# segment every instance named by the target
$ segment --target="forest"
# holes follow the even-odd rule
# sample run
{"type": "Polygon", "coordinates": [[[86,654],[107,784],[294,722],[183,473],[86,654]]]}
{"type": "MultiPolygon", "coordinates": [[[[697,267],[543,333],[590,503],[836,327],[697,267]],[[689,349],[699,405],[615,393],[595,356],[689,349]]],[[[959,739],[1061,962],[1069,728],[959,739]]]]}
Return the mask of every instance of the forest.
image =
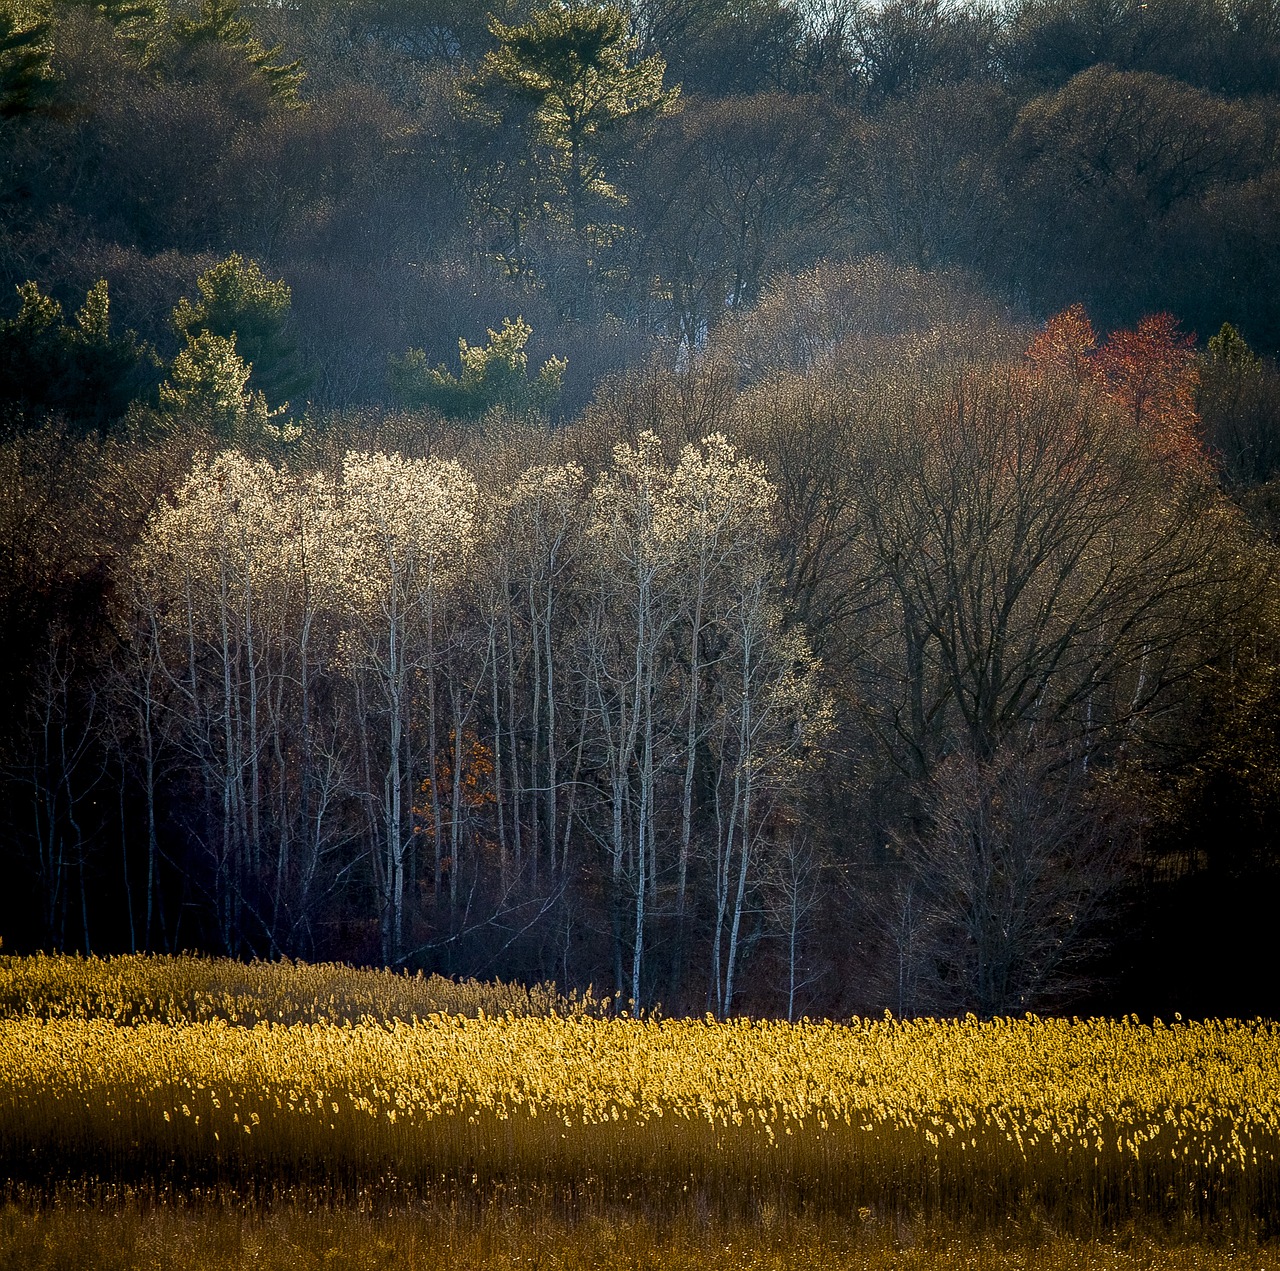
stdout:
{"type": "Polygon", "coordinates": [[[0,0],[0,832],[5,868],[0,928],[4,951],[177,952],[319,960],[594,990],[644,1010],[781,1017],[1088,1011],[1270,1017],[1280,1004],[1271,933],[1280,890],[1280,275],[1280,5],[1273,0],[639,0],[620,8],[574,0],[301,0],[291,5],[218,0],[0,0]]]}

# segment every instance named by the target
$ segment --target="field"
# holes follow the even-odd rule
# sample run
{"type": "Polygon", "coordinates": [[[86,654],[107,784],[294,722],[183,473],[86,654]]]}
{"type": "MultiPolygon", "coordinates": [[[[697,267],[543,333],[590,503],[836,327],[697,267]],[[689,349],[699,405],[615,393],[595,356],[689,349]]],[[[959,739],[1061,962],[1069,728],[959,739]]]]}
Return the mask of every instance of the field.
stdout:
{"type": "Polygon", "coordinates": [[[0,1164],[11,1183],[0,1231],[9,1266],[274,1266],[269,1249],[295,1249],[293,1265],[384,1266],[644,1266],[706,1265],[707,1233],[715,1231],[716,1265],[870,1267],[1265,1266],[1280,1204],[1280,1028],[1267,1023],[1074,1020],[771,1022],[630,1018],[589,997],[318,967],[136,958],[105,961],[45,958],[0,963],[0,1164]],[[71,1252],[100,1246],[101,1228],[113,1233],[97,1263],[71,1252]]]}

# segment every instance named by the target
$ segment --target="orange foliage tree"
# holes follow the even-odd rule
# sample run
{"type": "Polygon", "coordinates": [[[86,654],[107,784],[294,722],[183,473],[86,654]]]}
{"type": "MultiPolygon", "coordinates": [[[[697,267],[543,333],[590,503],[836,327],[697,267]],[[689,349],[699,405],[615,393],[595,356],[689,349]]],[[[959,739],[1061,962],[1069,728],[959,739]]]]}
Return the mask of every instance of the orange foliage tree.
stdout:
{"type": "Polygon", "coordinates": [[[1066,373],[1080,380],[1097,379],[1097,370],[1095,359],[1098,345],[1097,336],[1083,306],[1077,303],[1051,318],[1027,348],[1026,358],[1037,371],[1066,373]]]}
{"type": "Polygon", "coordinates": [[[428,776],[422,780],[419,787],[422,803],[413,807],[415,835],[435,834],[438,814],[441,836],[448,844],[448,853],[441,858],[441,873],[449,877],[451,888],[455,886],[459,851],[464,847],[480,851],[487,843],[483,823],[478,820],[481,813],[495,802],[493,752],[469,730],[465,730],[460,748],[455,730],[450,729],[447,745],[438,749],[436,757],[437,779],[428,776]]]}
{"type": "Polygon", "coordinates": [[[1177,318],[1166,312],[1144,317],[1134,330],[1116,330],[1101,347],[1083,306],[1075,304],[1049,320],[1027,349],[1027,359],[1035,371],[1063,373],[1094,383],[1116,404],[1157,455],[1178,471],[1189,472],[1206,463],[1195,399],[1198,377],[1193,336],[1179,332],[1177,318]]]}

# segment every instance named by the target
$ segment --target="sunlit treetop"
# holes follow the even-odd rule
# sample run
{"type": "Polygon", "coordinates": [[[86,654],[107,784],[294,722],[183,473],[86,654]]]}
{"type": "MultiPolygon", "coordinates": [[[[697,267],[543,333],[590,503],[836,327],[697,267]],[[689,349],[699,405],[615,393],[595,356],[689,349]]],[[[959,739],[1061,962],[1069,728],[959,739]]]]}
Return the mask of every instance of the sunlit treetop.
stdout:
{"type": "Polygon", "coordinates": [[[1198,377],[1193,336],[1180,331],[1176,317],[1164,312],[1142,318],[1134,330],[1117,330],[1101,345],[1083,306],[1076,304],[1051,318],[1029,346],[1025,355],[1035,372],[1064,374],[1096,385],[1115,403],[1160,458],[1181,472],[1195,469],[1205,461],[1196,404],[1198,377]]]}

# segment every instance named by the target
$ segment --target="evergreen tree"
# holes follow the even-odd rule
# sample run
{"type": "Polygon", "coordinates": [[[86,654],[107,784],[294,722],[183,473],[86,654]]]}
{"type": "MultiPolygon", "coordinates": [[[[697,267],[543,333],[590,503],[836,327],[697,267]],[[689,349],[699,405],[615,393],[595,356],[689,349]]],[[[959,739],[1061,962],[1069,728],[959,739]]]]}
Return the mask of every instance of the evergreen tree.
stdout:
{"type": "Polygon", "coordinates": [[[309,381],[300,366],[297,350],[288,332],[292,295],[290,287],[282,279],[268,280],[257,263],[233,253],[198,278],[199,300],[182,299],[173,311],[173,326],[179,337],[189,342],[203,331],[226,340],[233,338],[241,356],[252,366],[252,389],[279,403],[305,391],[309,381]]]}
{"type": "Polygon", "coordinates": [[[47,104],[53,96],[56,78],[51,66],[50,22],[28,14],[15,0],[0,0],[0,118],[7,119],[17,118],[37,111],[47,104]]]}
{"type": "Polygon", "coordinates": [[[1208,340],[1207,350],[1211,361],[1242,370],[1257,369],[1261,364],[1260,360],[1236,328],[1230,322],[1224,322],[1218,333],[1208,340]]]}
{"type": "Polygon", "coordinates": [[[451,375],[443,365],[431,369],[423,349],[409,349],[403,357],[391,359],[389,377],[394,398],[407,409],[431,408],[454,418],[475,418],[498,406],[516,413],[549,411],[558,399],[567,360],[553,356],[545,362],[534,379],[529,380],[526,344],[533,330],[519,315],[514,321],[504,317],[501,331],[488,330],[489,342],[487,346],[472,346],[464,339],[459,340],[461,378],[451,375]]]}
{"type": "Polygon", "coordinates": [[[239,52],[252,67],[265,78],[274,97],[286,105],[298,105],[300,87],[305,75],[300,61],[282,62],[283,43],[267,48],[253,36],[251,22],[241,14],[239,0],[201,0],[200,15],[194,18],[179,18],[173,25],[174,34],[187,46],[216,43],[239,52]]]}
{"type": "Polygon", "coordinates": [[[605,173],[601,152],[602,135],[626,123],[672,111],[680,89],[662,87],[666,63],[657,53],[635,61],[638,44],[625,11],[616,7],[552,2],[534,7],[527,22],[510,26],[493,17],[489,28],[499,47],[487,54],[471,89],[478,96],[494,90],[511,100],[531,103],[539,140],[559,154],[575,232],[583,230],[588,196],[616,200],[620,195],[605,173]]]}
{"type": "Polygon", "coordinates": [[[282,413],[284,408],[270,409],[262,392],[247,388],[253,367],[238,354],[235,335],[224,337],[203,330],[189,338],[186,346],[174,359],[168,380],[160,386],[160,398],[163,408],[208,428],[222,438],[239,441],[248,440],[267,432],[279,439],[296,435],[293,431],[272,429],[270,421],[282,413]]]}
{"type": "Polygon", "coordinates": [[[70,325],[64,321],[62,306],[29,280],[17,288],[22,305],[16,318],[0,322],[0,416],[6,433],[34,424],[46,414],[60,414],[82,429],[105,428],[122,416],[131,401],[149,392],[155,355],[130,332],[118,337],[111,336],[108,283],[101,279],[92,286],[70,325]]]}
{"type": "Polygon", "coordinates": [[[98,14],[107,20],[117,35],[142,62],[148,61],[158,47],[169,39],[170,15],[168,0],[63,0],[64,4],[77,4],[98,14]]]}

